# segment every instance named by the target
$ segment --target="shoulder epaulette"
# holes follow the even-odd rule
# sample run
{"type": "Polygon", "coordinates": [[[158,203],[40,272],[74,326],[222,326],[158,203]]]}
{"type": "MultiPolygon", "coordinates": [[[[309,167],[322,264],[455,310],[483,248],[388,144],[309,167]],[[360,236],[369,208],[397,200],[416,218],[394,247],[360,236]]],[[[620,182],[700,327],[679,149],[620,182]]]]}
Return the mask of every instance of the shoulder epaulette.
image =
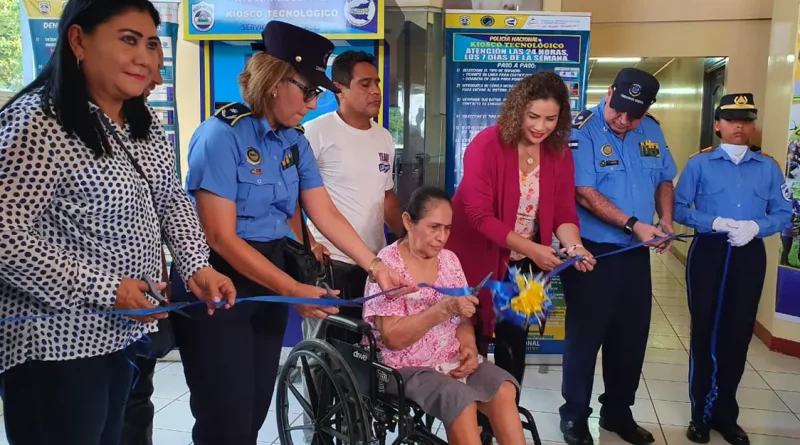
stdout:
{"type": "Polygon", "coordinates": [[[645,115],[653,120],[656,124],[660,125],[660,121],[653,116],[653,115],[648,112],[645,115]]]}
{"type": "Polygon", "coordinates": [[[572,122],[573,128],[577,129],[581,129],[582,127],[594,114],[591,110],[585,110],[576,115],[572,122]]]}
{"type": "Polygon", "coordinates": [[[305,127],[304,129],[303,125],[298,125],[294,127],[295,129],[296,130],[302,134],[306,133],[305,132],[305,127]]]}
{"type": "Polygon", "coordinates": [[[715,148],[712,146],[710,146],[692,154],[688,157],[690,159],[695,156],[701,153],[706,153],[711,151],[715,148]]]}
{"type": "Polygon", "coordinates": [[[216,112],[214,116],[231,126],[233,126],[242,118],[253,115],[253,112],[248,107],[241,103],[233,102],[222,107],[216,112]]]}
{"type": "Polygon", "coordinates": [[[772,160],[777,163],[780,167],[780,163],[772,156],[762,151],[758,153],[772,160]]]}

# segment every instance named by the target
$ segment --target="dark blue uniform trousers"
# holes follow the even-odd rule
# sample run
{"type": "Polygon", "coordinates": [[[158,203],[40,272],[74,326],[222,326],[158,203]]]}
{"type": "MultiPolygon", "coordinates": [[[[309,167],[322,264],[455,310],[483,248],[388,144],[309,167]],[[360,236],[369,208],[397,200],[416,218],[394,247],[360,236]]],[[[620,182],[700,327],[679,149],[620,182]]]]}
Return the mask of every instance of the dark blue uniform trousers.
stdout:
{"type": "Polygon", "coordinates": [[[722,236],[695,238],[689,251],[686,276],[689,308],[691,313],[690,382],[690,397],[692,404],[692,420],[699,423],[705,420],[715,425],[726,427],[735,424],[738,418],[739,410],[736,398],[736,392],[745,368],[747,354],[755,323],[766,270],[766,255],[763,240],[755,239],[743,247],[732,247],[730,260],[720,309],[719,295],[727,249],[727,237],[722,236]],[[709,404],[709,394],[712,390],[713,363],[712,358],[712,339],[715,328],[717,332],[716,343],[717,372],[716,376],[717,397],[709,404]],[[703,419],[708,404],[710,418],[703,419]],[[716,315],[719,308],[719,320],[716,315]]]}
{"type": "MultiPolygon", "coordinates": [[[[192,435],[194,445],[256,445],[259,430],[266,419],[274,390],[288,314],[288,306],[280,304],[240,302],[231,309],[220,309],[208,317],[205,305],[194,306],[185,310],[193,319],[188,319],[177,314],[171,315],[176,342],[180,350],[186,381],[191,392],[190,406],[195,422],[192,435]]],[[[221,273],[231,278],[237,290],[237,298],[276,294],[239,274],[212,251],[211,264],[221,273]]],[[[283,242],[277,241],[268,243],[250,243],[280,269],[284,267],[283,242]]],[[[180,279],[174,273],[171,279],[173,300],[181,301],[185,292],[180,279]]]]}
{"type": "MultiPolygon", "coordinates": [[[[602,406],[600,415],[616,425],[633,422],[631,410],[639,384],[648,338],[651,315],[652,297],[649,250],[643,247],[600,259],[592,272],[582,273],[571,268],[561,275],[566,301],[566,324],[562,392],[566,403],[560,407],[561,420],[584,423],[592,413],[590,406],[595,367],[598,353],[602,345],[603,373],[605,392],[600,398],[602,406]]],[[[617,245],[596,243],[583,239],[583,244],[594,256],[621,248],[617,245]]]]}

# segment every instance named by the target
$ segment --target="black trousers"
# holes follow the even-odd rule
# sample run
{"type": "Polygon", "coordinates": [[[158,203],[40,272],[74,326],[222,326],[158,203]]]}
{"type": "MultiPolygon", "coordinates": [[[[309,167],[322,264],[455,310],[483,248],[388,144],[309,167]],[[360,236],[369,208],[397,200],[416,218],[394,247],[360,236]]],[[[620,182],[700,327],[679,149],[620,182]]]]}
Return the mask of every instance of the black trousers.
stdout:
{"type": "Polygon", "coordinates": [[[713,424],[725,426],[736,424],[739,413],[736,392],[745,368],[747,353],[752,336],[766,271],[766,255],[763,240],[755,239],[745,246],[732,248],[722,301],[720,303],[719,294],[728,244],[725,236],[697,237],[693,242],[688,256],[686,276],[689,306],[691,314],[690,381],[690,397],[692,404],[692,419],[696,422],[708,421],[713,424]],[[709,394],[712,390],[712,379],[713,369],[712,354],[716,351],[717,369],[716,376],[717,398],[709,403],[709,394]],[[708,406],[711,418],[703,417],[708,406]]]}
{"type": "MultiPolygon", "coordinates": [[[[495,345],[494,352],[495,364],[508,372],[517,379],[517,380],[522,385],[526,364],[526,348],[529,329],[523,329],[516,325],[506,322],[498,322],[495,327],[495,345]]],[[[530,259],[526,258],[511,263],[510,266],[516,266],[522,271],[527,273],[531,269],[535,275],[541,271],[530,259]]]]}
{"type": "Polygon", "coordinates": [[[6,434],[10,445],[98,445],[119,444],[122,436],[124,410],[131,386],[134,369],[128,360],[133,358],[131,351],[127,350],[102,356],[64,361],[33,361],[14,367],[0,375],[0,384],[4,389],[3,399],[6,434]]]}
{"type": "MultiPolygon", "coordinates": [[[[229,310],[221,309],[208,317],[205,306],[194,306],[186,310],[191,319],[176,315],[172,316],[173,327],[183,363],[186,381],[191,393],[190,406],[195,422],[191,436],[195,445],[256,445],[259,430],[267,417],[275,385],[289,307],[281,304],[241,302],[229,310]]],[[[231,278],[239,298],[263,295],[274,295],[273,291],[264,288],[236,272],[218,255],[212,251],[211,263],[217,270],[231,278]]],[[[284,267],[282,240],[268,243],[250,243],[280,269],[284,267]]],[[[182,283],[173,273],[173,299],[179,301],[182,283]]]]}
{"type": "Polygon", "coordinates": [[[123,437],[120,445],[152,445],[154,406],[151,400],[154,389],[153,380],[157,359],[137,355],[134,362],[138,370],[138,380],[130,392],[124,415],[123,437]]]}
{"type": "MultiPolygon", "coordinates": [[[[598,351],[602,346],[603,372],[605,392],[600,398],[602,406],[600,415],[615,424],[634,422],[630,408],[635,401],[647,345],[651,315],[652,295],[649,250],[643,247],[600,259],[592,272],[583,273],[571,268],[562,274],[566,305],[562,392],[566,403],[559,408],[562,421],[585,422],[592,413],[590,404],[598,351]]],[[[581,242],[594,256],[620,249],[616,245],[596,243],[585,239],[581,242]]]]}

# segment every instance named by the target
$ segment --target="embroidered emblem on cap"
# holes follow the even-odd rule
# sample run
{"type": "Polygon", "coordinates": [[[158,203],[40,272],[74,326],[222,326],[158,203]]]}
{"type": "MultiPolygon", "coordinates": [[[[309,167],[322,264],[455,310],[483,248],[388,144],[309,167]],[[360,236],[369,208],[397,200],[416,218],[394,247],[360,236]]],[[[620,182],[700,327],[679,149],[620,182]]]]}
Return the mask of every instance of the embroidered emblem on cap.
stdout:
{"type": "Polygon", "coordinates": [[[629,90],[629,92],[631,95],[631,96],[635,97],[641,94],[641,86],[638,84],[633,84],[629,90]]]}
{"type": "Polygon", "coordinates": [[[738,96],[734,99],[734,103],[738,105],[744,105],[748,103],[748,101],[747,97],[743,96],[738,96]]]}

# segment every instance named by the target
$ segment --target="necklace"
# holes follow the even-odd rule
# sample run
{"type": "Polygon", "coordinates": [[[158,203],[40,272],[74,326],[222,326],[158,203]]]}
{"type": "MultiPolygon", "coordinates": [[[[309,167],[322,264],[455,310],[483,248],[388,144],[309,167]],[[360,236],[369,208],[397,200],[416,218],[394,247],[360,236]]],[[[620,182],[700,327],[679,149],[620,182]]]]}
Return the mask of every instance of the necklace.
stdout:
{"type": "Polygon", "coordinates": [[[534,159],[532,157],[528,157],[526,161],[526,162],[528,165],[532,165],[534,163],[534,159]]]}

